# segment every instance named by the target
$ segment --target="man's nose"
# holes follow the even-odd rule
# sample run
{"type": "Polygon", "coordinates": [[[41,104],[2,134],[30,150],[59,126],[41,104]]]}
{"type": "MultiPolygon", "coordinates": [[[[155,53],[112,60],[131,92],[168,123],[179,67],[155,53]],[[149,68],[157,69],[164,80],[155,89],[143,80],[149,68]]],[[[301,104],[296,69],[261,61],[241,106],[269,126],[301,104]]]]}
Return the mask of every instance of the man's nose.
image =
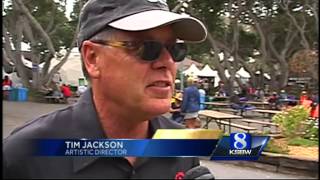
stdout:
{"type": "Polygon", "coordinates": [[[169,68],[176,63],[175,62],[173,59],[173,58],[169,52],[166,48],[163,48],[161,53],[158,59],[156,60],[152,63],[152,67],[156,69],[163,68],[169,68]]]}

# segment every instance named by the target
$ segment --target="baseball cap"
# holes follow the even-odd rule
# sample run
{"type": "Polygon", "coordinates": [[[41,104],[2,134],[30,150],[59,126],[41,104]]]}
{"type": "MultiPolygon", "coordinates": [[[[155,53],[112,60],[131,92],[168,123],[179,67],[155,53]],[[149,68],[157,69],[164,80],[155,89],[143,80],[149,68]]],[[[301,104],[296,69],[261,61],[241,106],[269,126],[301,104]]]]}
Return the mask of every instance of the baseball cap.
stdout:
{"type": "Polygon", "coordinates": [[[188,42],[201,42],[205,40],[208,32],[202,22],[195,18],[188,15],[170,12],[166,0],[89,0],[84,6],[80,12],[79,25],[78,41],[77,41],[79,49],[81,48],[82,42],[89,39],[96,34],[109,26],[118,29],[128,31],[140,31],[147,30],[161,26],[171,24],[178,39],[188,42]]]}

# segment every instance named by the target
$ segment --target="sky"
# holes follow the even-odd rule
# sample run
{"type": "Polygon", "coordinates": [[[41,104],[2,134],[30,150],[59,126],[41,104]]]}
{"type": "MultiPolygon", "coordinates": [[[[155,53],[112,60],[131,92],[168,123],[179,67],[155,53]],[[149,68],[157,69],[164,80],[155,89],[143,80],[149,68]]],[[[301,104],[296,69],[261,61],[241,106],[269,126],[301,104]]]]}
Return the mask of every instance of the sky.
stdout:
{"type": "Polygon", "coordinates": [[[72,12],[73,8],[74,0],[67,0],[66,3],[67,3],[66,8],[66,15],[69,19],[70,17],[70,13],[72,12]]]}

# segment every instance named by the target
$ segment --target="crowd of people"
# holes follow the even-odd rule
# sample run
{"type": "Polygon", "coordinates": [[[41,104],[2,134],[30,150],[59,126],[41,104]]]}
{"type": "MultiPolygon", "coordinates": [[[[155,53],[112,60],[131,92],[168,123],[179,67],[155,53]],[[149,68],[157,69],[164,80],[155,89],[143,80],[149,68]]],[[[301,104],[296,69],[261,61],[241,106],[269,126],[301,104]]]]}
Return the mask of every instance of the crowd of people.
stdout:
{"type": "MultiPolygon", "coordinates": [[[[283,89],[278,93],[275,91],[271,93],[266,91],[262,88],[254,88],[251,86],[247,85],[240,90],[234,90],[233,93],[229,94],[224,83],[221,80],[216,88],[216,92],[214,94],[216,98],[228,97],[230,103],[231,103],[230,107],[240,112],[240,115],[243,115],[243,112],[255,109],[256,107],[247,103],[250,100],[255,101],[268,102],[269,109],[274,110],[283,110],[296,105],[302,105],[307,108],[310,108],[310,117],[318,118],[319,108],[319,98],[317,93],[309,94],[305,91],[302,91],[299,99],[294,96],[289,94],[283,89]]],[[[188,87],[181,92],[176,89],[176,94],[172,99],[172,119],[179,123],[183,123],[188,128],[198,128],[202,125],[198,118],[198,111],[205,109],[204,101],[209,100],[206,96],[207,93],[203,87],[203,83],[199,79],[190,77],[187,80],[188,87]]]]}

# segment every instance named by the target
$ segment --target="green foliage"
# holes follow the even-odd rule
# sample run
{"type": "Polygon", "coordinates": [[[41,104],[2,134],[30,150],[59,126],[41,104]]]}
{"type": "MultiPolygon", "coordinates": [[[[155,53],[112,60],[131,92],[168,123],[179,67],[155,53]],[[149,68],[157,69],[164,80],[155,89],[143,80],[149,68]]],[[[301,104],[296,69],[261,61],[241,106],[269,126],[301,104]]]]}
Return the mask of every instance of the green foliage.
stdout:
{"type": "MultiPolygon", "coordinates": [[[[53,43],[55,50],[58,51],[64,47],[69,47],[74,33],[76,28],[76,24],[69,23],[69,21],[65,15],[65,5],[62,0],[58,1],[42,0],[43,1],[35,0],[25,0],[24,3],[27,8],[32,15],[48,34],[53,43]]],[[[6,13],[6,16],[4,16],[4,20],[7,27],[11,35],[14,35],[14,31],[16,26],[15,23],[17,18],[18,12],[11,8],[7,8],[9,9],[5,9],[6,13]]],[[[45,40],[39,32],[32,27],[33,35],[37,45],[34,50],[36,49],[37,53],[44,53],[49,51],[46,45],[45,40]]],[[[29,43],[30,41],[24,37],[23,42],[29,43]]],[[[12,39],[15,41],[15,38],[12,39]]]]}
{"type": "Polygon", "coordinates": [[[282,144],[276,143],[274,139],[270,139],[270,140],[267,144],[267,145],[264,150],[266,152],[276,153],[283,154],[288,154],[289,150],[287,145],[286,144],[282,144]]]}
{"type": "Polygon", "coordinates": [[[309,112],[302,106],[296,106],[287,111],[276,115],[272,118],[272,121],[280,125],[281,128],[284,135],[291,138],[296,137],[301,135],[301,133],[305,131],[307,127],[305,126],[303,122],[306,122],[309,116],[309,112]]]}
{"type": "Polygon", "coordinates": [[[230,133],[229,132],[225,132],[221,134],[223,134],[223,136],[230,136],[230,133]]]}
{"type": "Polygon", "coordinates": [[[318,119],[316,120],[312,119],[308,119],[306,123],[305,122],[306,128],[305,133],[303,137],[306,139],[309,139],[313,141],[319,141],[319,130],[318,119]]]}
{"type": "Polygon", "coordinates": [[[296,137],[296,138],[291,139],[288,141],[288,145],[296,146],[300,146],[309,147],[319,146],[319,144],[318,140],[313,140],[305,139],[300,137],[296,137]]]}

